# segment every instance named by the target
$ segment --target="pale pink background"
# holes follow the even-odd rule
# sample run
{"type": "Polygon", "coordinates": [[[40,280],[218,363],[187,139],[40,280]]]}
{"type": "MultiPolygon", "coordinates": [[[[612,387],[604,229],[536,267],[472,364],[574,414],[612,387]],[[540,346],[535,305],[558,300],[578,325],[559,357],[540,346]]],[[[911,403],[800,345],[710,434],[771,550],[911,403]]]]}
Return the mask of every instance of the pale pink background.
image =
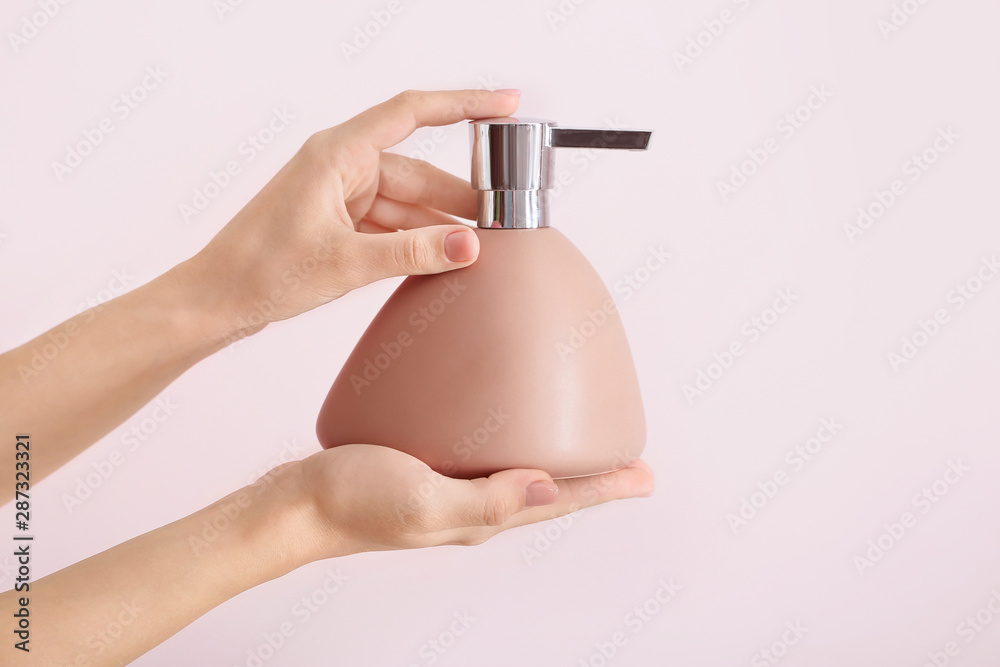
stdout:
{"type": "MultiPolygon", "coordinates": [[[[1000,279],[957,312],[947,294],[1000,248],[996,208],[1000,5],[985,1],[928,3],[886,40],[877,26],[893,12],[892,1],[793,2],[587,1],[553,30],[545,16],[558,2],[405,1],[388,26],[348,64],[339,46],[388,4],[247,0],[220,20],[211,1],[69,3],[16,55],[5,38],[0,64],[2,348],[15,346],[73,314],[125,269],[136,287],[198,250],[312,134],[406,88],[521,87],[523,114],[596,127],[610,119],[656,130],[649,154],[560,155],[574,182],[556,200],[555,222],[587,255],[610,287],[644,263],[650,245],[673,255],[630,300],[618,299],[639,371],[649,422],[648,460],[658,476],[657,495],[585,511],[571,523],[513,530],[480,547],[363,555],[315,564],[226,603],[141,659],[136,665],[245,665],[266,634],[291,620],[296,632],[264,665],[428,665],[420,646],[447,630],[455,612],[477,619],[435,665],[602,664],[596,646],[626,633],[611,665],[748,665],[795,621],[809,629],[780,662],[784,665],[920,665],[951,640],[961,649],[952,665],[990,665],[1000,653],[1000,618],[966,641],[958,626],[1000,590],[1000,352],[1000,279]],[[170,73],[165,81],[61,184],[49,166],[155,64],[170,73]],[[202,214],[186,225],[177,209],[269,119],[273,107],[287,107],[296,117],[202,214]],[[814,434],[823,417],[836,417],[844,429],[736,535],[725,517],[785,464],[785,452],[814,434]],[[961,138],[853,245],[842,228],[902,171],[905,162],[950,125],[961,138]],[[820,84],[834,94],[726,204],[715,186],[792,111],[820,84]],[[693,406],[681,390],[734,340],[748,341],[739,329],[787,287],[799,298],[693,406]],[[940,307],[952,320],[897,374],[885,357],[940,307]],[[852,559],[906,510],[918,521],[884,557],[861,575],[852,559]],[[726,8],[735,20],[681,73],[673,56],[726,8]],[[942,475],[953,459],[970,469],[928,513],[920,514],[910,499],[942,475]],[[322,584],[329,567],[350,579],[306,624],[292,607],[322,584]],[[683,587],[638,633],[625,616],[655,594],[661,578],[683,587]],[[522,550],[555,538],[530,564],[522,550]]],[[[122,445],[122,434],[151,415],[148,407],[39,486],[34,502],[39,577],[193,511],[245,484],[294,442],[308,453],[318,448],[313,431],[315,415],[341,363],[396,282],[386,280],[224,351],[193,369],[163,393],[179,407],[134,453],[122,445]],[[61,499],[115,450],[126,450],[124,463],[71,514],[61,499]]],[[[464,177],[468,171],[467,129],[448,127],[429,160],[464,177]]],[[[0,22],[6,35],[39,8],[33,0],[6,1],[0,22]]],[[[431,136],[426,130],[399,148],[409,155],[431,136]]]]}

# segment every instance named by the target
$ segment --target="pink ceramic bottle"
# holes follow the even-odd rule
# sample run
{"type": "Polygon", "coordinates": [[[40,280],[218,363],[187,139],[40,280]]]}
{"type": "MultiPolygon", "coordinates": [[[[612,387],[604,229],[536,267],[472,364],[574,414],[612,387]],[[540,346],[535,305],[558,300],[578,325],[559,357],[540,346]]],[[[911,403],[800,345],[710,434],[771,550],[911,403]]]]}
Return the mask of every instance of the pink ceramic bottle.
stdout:
{"type": "Polygon", "coordinates": [[[645,444],[645,420],[635,369],[622,323],[610,294],[591,265],[563,234],[548,226],[547,201],[554,146],[645,150],[651,133],[638,131],[565,129],[546,122],[505,118],[472,121],[473,185],[479,192],[478,234],[481,246],[478,260],[467,268],[442,274],[408,277],[388,300],[364,334],[335,381],[319,415],[316,432],[324,448],[353,443],[387,445],[416,456],[439,472],[455,477],[474,478],[509,468],[539,468],[558,478],[595,474],[621,468],[639,456],[645,444]]]}

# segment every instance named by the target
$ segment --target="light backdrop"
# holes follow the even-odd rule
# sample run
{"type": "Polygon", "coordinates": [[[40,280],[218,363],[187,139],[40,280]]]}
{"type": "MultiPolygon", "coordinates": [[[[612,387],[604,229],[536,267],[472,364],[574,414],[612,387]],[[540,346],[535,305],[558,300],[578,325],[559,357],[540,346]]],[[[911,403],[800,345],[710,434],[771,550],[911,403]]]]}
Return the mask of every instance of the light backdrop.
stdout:
{"type": "MultiPolygon", "coordinates": [[[[657,2],[589,0],[488,3],[402,0],[350,3],[185,0],[173,2],[10,0],[2,8],[0,139],[0,346],[8,350],[98,301],[137,287],[199,250],[311,135],[407,88],[520,87],[522,114],[586,127],[615,125],[655,130],[648,154],[563,151],[556,160],[567,181],[554,198],[554,224],[583,250],[616,296],[637,363],[648,419],[647,459],[658,477],[656,496],[589,509],[566,519],[510,531],[479,547],[368,554],[313,564],[222,605],[135,663],[139,665],[710,665],[992,665],[1000,653],[1000,390],[997,176],[1000,5],[990,2],[726,0],[657,2]],[[241,169],[223,186],[212,188],[213,176],[234,159],[241,169]]],[[[193,368],[119,428],[37,486],[34,498],[35,576],[42,576],[203,507],[252,480],[274,463],[317,451],[314,418],[339,367],[396,282],[385,281],[238,343],[193,368]]],[[[418,133],[396,149],[468,177],[468,136],[465,124],[418,133]]],[[[0,584],[13,585],[10,556],[0,560],[0,584]]]]}

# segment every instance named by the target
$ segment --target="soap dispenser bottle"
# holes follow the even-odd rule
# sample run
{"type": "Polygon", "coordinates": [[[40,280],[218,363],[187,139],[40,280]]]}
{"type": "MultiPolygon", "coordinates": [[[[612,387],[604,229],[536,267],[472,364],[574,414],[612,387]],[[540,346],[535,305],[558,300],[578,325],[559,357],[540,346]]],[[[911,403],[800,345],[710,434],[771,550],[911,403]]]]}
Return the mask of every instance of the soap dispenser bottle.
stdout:
{"type": "Polygon", "coordinates": [[[468,267],[440,274],[408,277],[390,297],[361,338],[336,379],[319,414],[316,433],[323,448],[354,443],[385,445],[411,454],[439,472],[453,477],[474,478],[511,468],[543,469],[555,478],[590,475],[622,468],[641,455],[645,442],[645,419],[636,373],[625,332],[613,299],[593,267],[567,238],[549,225],[549,192],[553,177],[553,148],[564,147],[646,150],[650,131],[569,129],[546,121],[493,118],[471,122],[472,186],[478,190],[479,259],[468,267]]]}

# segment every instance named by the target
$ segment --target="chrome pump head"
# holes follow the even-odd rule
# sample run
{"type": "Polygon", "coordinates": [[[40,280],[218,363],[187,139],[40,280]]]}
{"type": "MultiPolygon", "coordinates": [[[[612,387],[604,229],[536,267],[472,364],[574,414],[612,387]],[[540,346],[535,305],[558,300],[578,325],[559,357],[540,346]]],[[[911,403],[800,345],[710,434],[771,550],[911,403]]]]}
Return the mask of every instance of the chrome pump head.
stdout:
{"type": "Polygon", "coordinates": [[[652,131],[635,130],[562,128],[549,121],[506,117],[471,121],[472,168],[471,175],[472,186],[478,191],[478,228],[527,229],[548,227],[548,191],[552,186],[553,159],[551,149],[559,147],[631,150],[646,150],[652,131]]]}

